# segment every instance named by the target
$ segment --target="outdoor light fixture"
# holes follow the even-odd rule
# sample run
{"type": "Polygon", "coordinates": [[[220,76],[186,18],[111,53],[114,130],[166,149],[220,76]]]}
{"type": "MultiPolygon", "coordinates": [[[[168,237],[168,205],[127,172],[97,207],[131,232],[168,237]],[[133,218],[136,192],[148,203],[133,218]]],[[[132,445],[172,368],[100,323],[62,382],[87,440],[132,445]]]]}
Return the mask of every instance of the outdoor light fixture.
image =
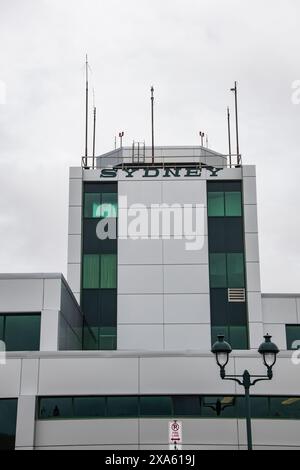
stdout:
{"type": "Polygon", "coordinates": [[[218,341],[212,346],[212,353],[215,354],[216,361],[220,369],[220,375],[223,380],[228,380],[233,381],[244,387],[245,391],[246,409],[248,451],[253,449],[252,440],[251,417],[250,388],[260,381],[272,380],[273,376],[273,368],[276,362],[279,351],[278,347],[271,340],[272,336],[268,335],[264,336],[265,340],[260,346],[258,352],[262,355],[263,363],[267,368],[267,376],[257,375],[250,375],[249,371],[245,370],[243,375],[226,375],[225,367],[226,367],[229,361],[229,357],[232,351],[231,345],[224,340],[224,335],[218,335],[218,341]]]}

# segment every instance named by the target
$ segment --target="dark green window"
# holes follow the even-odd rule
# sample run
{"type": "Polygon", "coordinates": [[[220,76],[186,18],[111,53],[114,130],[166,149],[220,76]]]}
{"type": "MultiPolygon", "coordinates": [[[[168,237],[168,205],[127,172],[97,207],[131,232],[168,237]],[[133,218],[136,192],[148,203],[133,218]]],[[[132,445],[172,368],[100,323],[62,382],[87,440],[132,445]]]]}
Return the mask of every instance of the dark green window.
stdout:
{"type": "Polygon", "coordinates": [[[208,217],[242,217],[242,203],[241,182],[225,182],[220,183],[208,183],[208,217]]]}
{"type": "Polygon", "coordinates": [[[101,418],[105,417],[105,412],[106,408],[105,403],[105,397],[75,397],[74,400],[74,416],[80,418],[101,418]]]}
{"type": "Polygon", "coordinates": [[[73,403],[71,397],[59,397],[55,398],[44,398],[40,400],[39,407],[39,415],[40,419],[59,419],[72,418],[74,414],[73,411],[73,403]]]}
{"type": "Polygon", "coordinates": [[[212,397],[203,397],[201,401],[201,413],[202,417],[227,418],[236,418],[236,397],[232,396],[226,397],[210,396],[212,397]]]}
{"type": "Polygon", "coordinates": [[[209,217],[208,221],[209,243],[209,251],[212,253],[222,253],[231,252],[240,253],[244,252],[244,244],[243,221],[242,217],[229,218],[225,218],[209,217]]]}
{"type": "Polygon", "coordinates": [[[83,259],[83,289],[116,289],[117,285],[117,256],[113,254],[94,255],[86,254],[83,259]]]}
{"type": "Polygon", "coordinates": [[[276,419],[289,419],[300,420],[300,397],[293,397],[289,398],[283,397],[273,397],[270,401],[270,417],[276,419]]]}
{"type": "Polygon", "coordinates": [[[199,416],[201,415],[201,410],[199,397],[197,396],[176,396],[178,397],[173,397],[173,402],[174,416],[178,417],[199,416]]]}
{"type": "Polygon", "coordinates": [[[245,287],[244,257],[243,253],[210,253],[210,284],[211,288],[241,288],[245,287]]]}
{"type": "Polygon", "coordinates": [[[138,397],[107,397],[107,417],[137,417],[139,412],[138,407],[138,397]]]}
{"type": "Polygon", "coordinates": [[[300,349],[300,325],[286,325],[287,348],[289,350],[293,350],[300,349]]]}
{"type": "Polygon", "coordinates": [[[7,351],[38,351],[40,348],[40,320],[41,322],[40,314],[0,314],[0,331],[1,335],[0,338],[5,344],[7,351]]]}
{"type": "Polygon", "coordinates": [[[84,202],[84,218],[93,218],[97,219],[104,218],[116,218],[118,214],[118,198],[117,193],[113,192],[109,193],[85,193],[84,202]]]}
{"type": "Polygon", "coordinates": [[[149,396],[147,397],[141,397],[140,404],[140,410],[141,416],[172,416],[173,414],[172,405],[172,401],[171,397],[161,396],[149,396]]]}
{"type": "Polygon", "coordinates": [[[211,319],[212,326],[226,325],[231,326],[245,326],[247,323],[247,307],[245,302],[229,302],[228,297],[228,289],[211,289],[210,293],[211,307],[212,318],[211,319]]]}
{"type": "Polygon", "coordinates": [[[0,451],[7,451],[14,450],[15,448],[16,423],[17,419],[17,399],[0,399],[0,451]]]}
{"type": "Polygon", "coordinates": [[[99,330],[99,349],[102,350],[116,350],[117,348],[117,328],[115,327],[100,327],[99,330]]]}
{"type": "Polygon", "coordinates": [[[244,350],[248,349],[249,345],[248,338],[248,330],[247,326],[227,326],[221,325],[219,326],[212,326],[212,343],[216,342],[219,335],[224,335],[227,342],[229,342],[233,349],[238,350],[244,350]]]}

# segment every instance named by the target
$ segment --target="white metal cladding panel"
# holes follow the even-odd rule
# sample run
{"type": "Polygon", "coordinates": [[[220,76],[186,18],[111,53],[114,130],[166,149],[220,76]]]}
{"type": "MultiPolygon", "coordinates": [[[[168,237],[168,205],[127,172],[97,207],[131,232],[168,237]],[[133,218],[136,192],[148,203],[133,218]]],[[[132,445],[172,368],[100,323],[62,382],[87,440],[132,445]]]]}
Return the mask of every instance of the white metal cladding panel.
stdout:
{"type": "Polygon", "coordinates": [[[38,389],[38,381],[39,363],[39,359],[23,359],[22,362],[21,388],[21,394],[23,395],[32,396],[37,395],[38,389]]]}
{"type": "Polygon", "coordinates": [[[256,177],[256,166],[252,165],[244,165],[243,164],[242,169],[243,178],[250,177],[256,177]]]}
{"type": "Polygon", "coordinates": [[[211,328],[209,324],[205,325],[185,325],[181,324],[179,325],[165,325],[165,346],[166,350],[170,351],[171,350],[175,351],[182,350],[193,350],[208,351],[211,347],[211,328]]]}
{"type": "Polygon", "coordinates": [[[272,341],[274,341],[280,350],[286,350],[287,348],[287,343],[286,330],[285,325],[281,324],[271,324],[267,323],[265,324],[264,325],[264,334],[270,334],[272,337],[272,341]]]}
{"type": "Polygon", "coordinates": [[[68,240],[68,263],[80,263],[81,261],[81,235],[77,234],[78,235],[69,235],[68,240]]]}
{"type": "MultiPolygon", "coordinates": [[[[286,446],[291,448],[293,446],[300,448],[300,442],[299,438],[300,432],[300,421],[284,420],[258,420],[252,419],[253,445],[259,448],[266,446],[278,446],[282,448],[286,446]]],[[[239,420],[239,441],[241,445],[246,445],[247,443],[246,425],[245,420],[239,420]]]]}
{"type": "Polygon", "coordinates": [[[179,323],[188,324],[200,324],[205,323],[210,324],[210,301],[209,294],[170,294],[164,296],[164,320],[166,324],[181,324],[179,323]]]}
{"type": "Polygon", "coordinates": [[[201,236],[191,240],[184,239],[180,240],[172,239],[163,241],[163,256],[164,264],[208,264],[208,236],[201,236]]]}
{"type": "Polygon", "coordinates": [[[118,184],[119,208],[124,208],[129,207],[133,204],[142,204],[148,207],[152,204],[162,204],[162,181],[150,181],[148,180],[138,181],[132,178],[127,181],[120,181],[118,184]],[[126,197],[126,200],[122,199],[126,197]]]}
{"type": "Polygon", "coordinates": [[[118,324],[163,324],[163,295],[158,295],[154,294],[152,295],[118,295],[118,324]]]}
{"type": "Polygon", "coordinates": [[[254,177],[244,177],[243,182],[243,194],[244,204],[252,204],[256,205],[257,203],[256,179],[255,177],[254,177]]]}
{"type": "Polygon", "coordinates": [[[164,203],[169,204],[199,204],[207,207],[207,201],[206,180],[191,180],[191,178],[181,179],[176,180],[171,178],[167,181],[163,181],[162,186],[162,198],[164,203]]]}
{"type": "Polygon", "coordinates": [[[45,279],[44,282],[44,297],[43,308],[47,310],[58,310],[60,309],[61,301],[61,288],[62,282],[61,278],[57,278],[59,279],[45,279]]]}
{"type": "Polygon", "coordinates": [[[297,305],[297,309],[298,321],[297,323],[300,323],[300,298],[297,298],[296,301],[297,305]]]}
{"type": "Polygon", "coordinates": [[[113,445],[132,445],[138,443],[138,420],[133,419],[129,420],[108,419],[106,420],[78,420],[40,421],[36,421],[36,432],[35,447],[60,446],[74,446],[113,445]]]}
{"type": "Polygon", "coordinates": [[[272,298],[263,296],[262,298],[263,318],[265,323],[270,323],[293,324],[298,324],[297,307],[297,303],[295,297],[290,297],[282,298],[276,297],[272,298]]]}
{"type": "Polygon", "coordinates": [[[249,321],[255,323],[255,322],[259,323],[263,322],[261,293],[259,292],[249,292],[247,297],[248,301],[248,315],[249,321]]]}
{"type": "MultiPolygon", "coordinates": [[[[183,357],[179,355],[175,357],[164,357],[140,358],[140,394],[160,394],[158,395],[169,394],[173,395],[180,394],[211,394],[212,392],[217,395],[230,394],[235,394],[235,384],[228,382],[224,383],[220,378],[218,369],[214,357],[183,357]]],[[[228,366],[228,374],[234,374],[234,363],[232,360],[228,366]]]]}
{"type": "Polygon", "coordinates": [[[137,265],[129,266],[131,265],[119,266],[118,271],[118,294],[158,294],[163,293],[163,266],[137,265]]]}
{"type": "Polygon", "coordinates": [[[245,236],[245,245],[246,261],[249,262],[259,262],[259,243],[258,234],[252,233],[246,233],[245,236]]]}
{"type": "Polygon", "coordinates": [[[166,265],[164,268],[164,289],[166,294],[181,293],[189,293],[193,294],[198,293],[209,293],[209,272],[208,265],[174,265],[170,266],[166,265]]]}
{"type": "Polygon", "coordinates": [[[69,206],[81,206],[82,204],[82,180],[80,179],[70,179],[69,184],[69,206]]]}
{"type": "Polygon", "coordinates": [[[131,265],[138,264],[144,265],[145,264],[156,264],[160,265],[163,264],[163,240],[140,240],[122,239],[118,239],[118,261],[119,265],[127,264],[131,265]]]}
{"type": "Polygon", "coordinates": [[[75,207],[69,207],[69,227],[68,231],[69,235],[80,235],[82,230],[82,208],[78,206],[73,206],[75,207]]]}
{"type": "Polygon", "coordinates": [[[59,310],[43,310],[41,317],[41,332],[40,351],[58,351],[58,340],[59,318],[59,310]]]}
{"type": "Polygon", "coordinates": [[[257,351],[259,347],[263,341],[263,335],[264,333],[263,328],[263,324],[262,322],[258,323],[253,323],[249,322],[248,327],[249,325],[249,330],[250,348],[257,351]]]}
{"type": "Polygon", "coordinates": [[[40,312],[43,307],[43,279],[9,279],[7,280],[0,280],[0,312],[40,312]]]}
{"type": "Polygon", "coordinates": [[[248,263],[247,261],[246,266],[247,287],[248,292],[259,292],[261,291],[260,270],[260,264],[258,263],[248,263]]]}
{"type": "Polygon", "coordinates": [[[26,447],[30,450],[33,450],[34,444],[35,422],[36,400],[36,396],[21,396],[18,400],[17,422],[16,429],[16,450],[21,447],[26,447]]]}
{"type": "Polygon", "coordinates": [[[244,215],[245,233],[258,233],[258,227],[257,210],[257,206],[255,205],[244,205],[244,215]]]}
{"type": "Polygon", "coordinates": [[[40,364],[40,372],[39,395],[93,395],[106,394],[110,395],[125,394],[138,394],[138,359],[118,358],[91,358],[87,359],[75,357],[71,359],[41,359],[40,364]]]}
{"type": "Polygon", "coordinates": [[[20,392],[21,376],[21,359],[7,359],[6,365],[0,365],[0,398],[10,398],[19,396],[20,392]]]}
{"type": "Polygon", "coordinates": [[[163,325],[145,325],[141,324],[137,325],[122,325],[118,324],[118,350],[149,351],[162,351],[164,348],[164,332],[163,325]]]}
{"type": "MultiPolygon", "coordinates": [[[[207,445],[211,446],[222,445],[238,445],[238,433],[237,420],[229,420],[225,419],[220,420],[212,419],[182,419],[183,429],[183,439],[184,447],[188,445],[207,445]]],[[[169,436],[168,434],[169,420],[167,419],[140,419],[140,441],[142,445],[167,445],[169,436]]]]}
{"type": "Polygon", "coordinates": [[[77,263],[78,264],[68,264],[68,283],[70,287],[73,292],[80,292],[81,282],[81,264],[77,263]]]}

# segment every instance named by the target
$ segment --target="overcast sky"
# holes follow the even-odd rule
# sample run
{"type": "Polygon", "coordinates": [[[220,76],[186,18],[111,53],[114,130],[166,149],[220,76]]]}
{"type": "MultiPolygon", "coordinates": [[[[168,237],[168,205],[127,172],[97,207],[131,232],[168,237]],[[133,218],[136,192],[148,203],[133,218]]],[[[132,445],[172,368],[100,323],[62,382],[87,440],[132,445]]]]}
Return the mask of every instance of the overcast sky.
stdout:
{"type": "Polygon", "coordinates": [[[241,143],[244,164],[257,164],[262,288],[264,292],[300,292],[300,191],[300,106],[292,103],[292,83],[300,78],[300,32],[299,28],[300,4],[297,0],[38,0],[0,0],[0,176],[0,272],[66,272],[67,242],[68,166],[79,166],[84,147],[84,56],[88,51],[99,112],[99,127],[97,137],[97,154],[113,149],[115,132],[125,130],[125,143],[130,144],[133,139],[150,141],[149,88],[152,84],[156,87],[157,145],[198,145],[198,130],[208,131],[211,149],[227,153],[226,120],[226,106],[233,103],[233,95],[228,91],[235,79],[239,82],[241,143]],[[6,86],[6,100],[3,104],[3,87],[6,86]]]}

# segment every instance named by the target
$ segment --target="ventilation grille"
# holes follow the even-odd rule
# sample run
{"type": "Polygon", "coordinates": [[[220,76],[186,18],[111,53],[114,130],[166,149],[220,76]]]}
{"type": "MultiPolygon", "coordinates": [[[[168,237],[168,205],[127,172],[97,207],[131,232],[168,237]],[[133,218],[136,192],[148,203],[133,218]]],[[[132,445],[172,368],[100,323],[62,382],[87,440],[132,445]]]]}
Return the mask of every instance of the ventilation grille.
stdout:
{"type": "Polygon", "coordinates": [[[236,302],[245,303],[246,301],[246,293],[245,289],[241,288],[232,288],[228,289],[228,301],[231,302],[236,302]]]}

